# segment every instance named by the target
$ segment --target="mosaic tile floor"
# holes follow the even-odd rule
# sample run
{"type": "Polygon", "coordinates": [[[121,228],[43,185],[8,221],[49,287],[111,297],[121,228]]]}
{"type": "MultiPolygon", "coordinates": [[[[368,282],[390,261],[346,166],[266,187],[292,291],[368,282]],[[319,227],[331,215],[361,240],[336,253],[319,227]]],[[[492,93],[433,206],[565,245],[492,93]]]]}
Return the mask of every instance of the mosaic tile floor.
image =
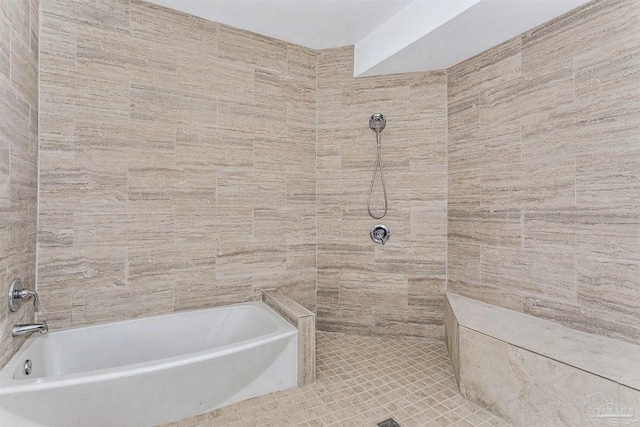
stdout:
{"type": "Polygon", "coordinates": [[[275,427],[296,426],[333,426],[372,427],[392,417],[401,427],[461,426],[505,427],[509,425],[458,395],[450,362],[443,343],[434,343],[420,340],[361,336],[330,333],[317,333],[317,381],[310,386],[283,391],[245,401],[177,422],[162,427],[227,427],[271,426],[275,427]]]}

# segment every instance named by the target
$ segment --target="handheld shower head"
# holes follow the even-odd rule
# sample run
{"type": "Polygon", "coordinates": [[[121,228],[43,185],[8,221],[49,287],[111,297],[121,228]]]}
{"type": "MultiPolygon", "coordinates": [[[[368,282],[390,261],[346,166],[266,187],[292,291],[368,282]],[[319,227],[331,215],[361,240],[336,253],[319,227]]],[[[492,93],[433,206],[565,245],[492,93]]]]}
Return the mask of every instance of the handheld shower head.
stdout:
{"type": "MultiPolygon", "coordinates": [[[[379,219],[386,215],[388,206],[386,187],[382,168],[381,151],[381,133],[386,126],[386,120],[384,115],[380,113],[375,113],[370,117],[369,124],[370,129],[376,133],[376,150],[377,158],[372,178],[368,201],[367,204],[367,209],[369,214],[372,218],[379,219]],[[375,216],[371,210],[371,201],[374,189],[375,179],[378,170],[379,168],[384,198],[384,211],[381,216],[375,216]]],[[[373,233],[370,237],[374,238],[373,233]]]]}
{"type": "Polygon", "coordinates": [[[378,134],[382,132],[386,126],[386,120],[384,115],[380,113],[375,113],[370,117],[369,124],[370,129],[378,134]]]}

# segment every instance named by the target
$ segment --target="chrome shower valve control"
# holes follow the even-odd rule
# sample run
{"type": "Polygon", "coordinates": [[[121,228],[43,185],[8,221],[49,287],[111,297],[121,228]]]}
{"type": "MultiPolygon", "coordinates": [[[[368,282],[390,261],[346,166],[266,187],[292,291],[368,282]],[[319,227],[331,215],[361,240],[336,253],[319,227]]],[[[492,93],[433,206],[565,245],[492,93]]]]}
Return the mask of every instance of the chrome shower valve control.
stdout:
{"type": "Polygon", "coordinates": [[[390,231],[385,225],[379,224],[373,226],[370,231],[370,236],[373,242],[375,243],[384,245],[388,240],[390,236],[390,231]]]}
{"type": "Polygon", "coordinates": [[[27,299],[33,297],[33,305],[37,310],[39,307],[39,299],[38,294],[34,291],[26,289],[23,289],[23,285],[21,279],[17,278],[14,278],[11,283],[9,291],[9,295],[8,302],[11,312],[16,312],[20,308],[23,299],[27,299]]]}

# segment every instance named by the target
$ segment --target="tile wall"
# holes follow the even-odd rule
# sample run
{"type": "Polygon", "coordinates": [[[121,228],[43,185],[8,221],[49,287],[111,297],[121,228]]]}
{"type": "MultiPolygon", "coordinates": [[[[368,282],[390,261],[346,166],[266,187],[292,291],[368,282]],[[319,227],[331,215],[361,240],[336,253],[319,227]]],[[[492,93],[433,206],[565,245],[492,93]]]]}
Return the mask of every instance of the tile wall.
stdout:
{"type": "MultiPolygon", "coordinates": [[[[321,50],[318,55],[318,141],[317,145],[318,285],[317,323],[320,330],[369,334],[441,337],[443,333],[443,295],[446,285],[446,196],[447,187],[446,132],[447,73],[441,71],[353,79],[353,48],[321,50]],[[368,127],[369,118],[375,111],[386,115],[387,125],[382,134],[382,158],[389,205],[388,214],[381,220],[372,219],[367,212],[367,201],[376,155],[376,136],[368,127]],[[384,246],[374,244],[369,237],[369,229],[378,222],[387,225],[392,236],[384,246]]],[[[379,173],[371,207],[377,217],[384,211],[379,173]]]]}
{"type": "Polygon", "coordinates": [[[638,313],[640,297],[640,2],[633,0],[598,0],[448,69],[448,290],[518,311],[557,321],[581,329],[640,344],[638,313]]]}
{"type": "MultiPolygon", "coordinates": [[[[639,3],[633,0],[598,0],[445,71],[352,79],[352,47],[315,51],[167,10],[136,0],[48,1],[42,4],[40,76],[40,172],[38,244],[38,287],[43,303],[41,317],[60,327],[135,317],[257,298],[258,289],[275,287],[317,314],[318,328],[331,331],[440,337],[443,332],[443,293],[447,285],[450,291],[640,344],[636,310],[640,303],[640,180],[638,56],[640,52],[639,3]],[[368,129],[368,117],[378,110],[388,117],[381,140],[390,211],[381,222],[370,218],[365,210],[375,153],[375,134],[368,129]],[[379,222],[392,229],[386,246],[375,246],[368,237],[369,228],[379,222]]],[[[36,71],[21,73],[16,81],[6,77],[7,63],[16,66],[30,64],[24,51],[17,61],[1,62],[5,87],[20,91],[31,123],[37,114],[28,106],[35,93],[25,81],[36,71]]],[[[3,12],[2,29],[25,39],[25,29],[12,27],[15,11],[3,12]]],[[[373,200],[378,213],[382,196],[378,183],[373,200]]]]}
{"type": "Polygon", "coordinates": [[[318,52],[138,2],[101,1],[91,5],[55,0],[43,6],[42,80],[39,257],[39,287],[45,308],[42,315],[58,327],[127,318],[252,299],[260,288],[276,288],[311,310],[316,310],[316,254],[319,262],[319,327],[330,330],[426,336],[442,336],[446,257],[446,71],[353,80],[352,75],[352,47],[318,52]],[[366,214],[366,198],[375,158],[375,135],[368,129],[368,117],[379,109],[390,120],[383,136],[385,170],[391,207],[385,221],[394,236],[385,247],[374,247],[367,234],[375,221],[366,214]],[[319,120],[318,155],[316,159],[316,112],[319,120]],[[322,238],[316,243],[316,217],[322,238]]]}
{"type": "Polygon", "coordinates": [[[35,256],[37,211],[38,115],[38,54],[39,32],[38,14],[39,0],[9,0],[0,2],[0,291],[0,367],[4,364],[25,340],[9,337],[12,324],[34,321],[34,312],[31,300],[16,313],[11,313],[8,308],[7,295],[10,282],[14,278],[21,278],[26,288],[35,289],[36,260],[35,256]]]}
{"type": "Polygon", "coordinates": [[[307,308],[316,310],[316,190],[315,185],[316,53],[311,50],[137,1],[122,0],[76,1],[49,0],[42,3],[42,52],[40,66],[41,93],[38,287],[43,307],[40,317],[48,320],[55,328],[131,318],[255,299],[262,288],[278,288],[307,308]]]}

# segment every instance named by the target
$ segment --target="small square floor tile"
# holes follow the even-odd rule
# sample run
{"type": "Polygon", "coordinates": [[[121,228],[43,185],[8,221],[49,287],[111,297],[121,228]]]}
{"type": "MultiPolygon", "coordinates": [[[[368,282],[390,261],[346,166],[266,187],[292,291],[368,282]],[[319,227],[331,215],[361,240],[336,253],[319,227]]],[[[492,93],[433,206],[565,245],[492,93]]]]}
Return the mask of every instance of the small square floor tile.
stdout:
{"type": "Polygon", "coordinates": [[[486,426],[508,426],[508,424],[458,395],[453,372],[444,343],[407,338],[376,337],[317,332],[317,380],[314,384],[300,388],[291,389],[252,399],[212,411],[197,417],[180,420],[193,426],[196,418],[199,422],[208,416],[211,426],[222,427],[263,426],[365,427],[486,426]]]}

